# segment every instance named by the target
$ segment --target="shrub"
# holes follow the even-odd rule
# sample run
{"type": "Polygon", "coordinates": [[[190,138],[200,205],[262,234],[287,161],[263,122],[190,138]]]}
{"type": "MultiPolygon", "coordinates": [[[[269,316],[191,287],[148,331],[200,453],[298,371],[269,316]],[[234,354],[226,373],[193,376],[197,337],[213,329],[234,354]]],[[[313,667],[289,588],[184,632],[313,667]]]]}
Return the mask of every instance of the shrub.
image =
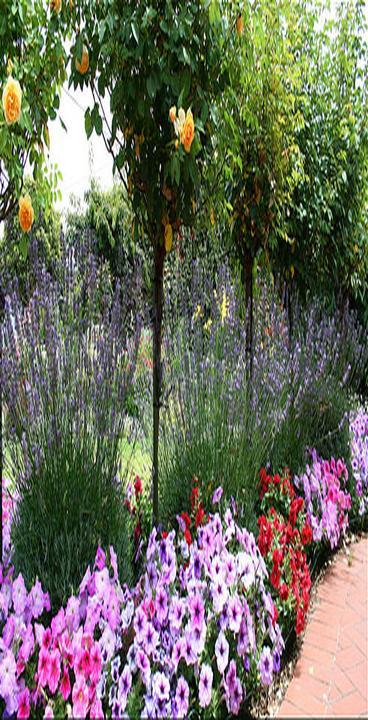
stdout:
{"type": "Polygon", "coordinates": [[[7,444],[8,468],[19,497],[13,525],[14,561],[29,585],[38,576],[49,589],[53,604],[59,605],[79,583],[83,570],[93,556],[98,543],[113,543],[126,559],[122,572],[129,578],[129,547],[126,527],[127,515],[123,503],[123,479],[120,475],[120,448],[126,420],[124,401],[134,375],[140,326],[132,337],[127,332],[118,289],[112,304],[106,301],[103,313],[89,312],[90,307],[95,308],[96,268],[93,257],[86,255],[81,265],[70,250],[64,258],[64,277],[57,282],[52,280],[45,270],[40,270],[36,290],[27,308],[23,309],[15,291],[7,295],[5,327],[4,392],[9,433],[7,444]]]}

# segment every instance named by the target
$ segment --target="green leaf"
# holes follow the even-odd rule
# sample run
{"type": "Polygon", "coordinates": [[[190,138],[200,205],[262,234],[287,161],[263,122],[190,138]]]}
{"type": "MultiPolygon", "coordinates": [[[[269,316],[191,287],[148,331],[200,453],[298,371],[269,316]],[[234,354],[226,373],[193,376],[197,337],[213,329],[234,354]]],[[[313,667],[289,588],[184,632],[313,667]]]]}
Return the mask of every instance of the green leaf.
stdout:
{"type": "Polygon", "coordinates": [[[91,110],[87,109],[85,115],[85,129],[87,137],[88,140],[92,134],[93,128],[90,111],[91,110]]]}
{"type": "Polygon", "coordinates": [[[137,45],[139,45],[139,32],[136,24],[135,21],[132,21],[131,23],[131,27],[133,35],[136,41],[137,45]]]}
{"type": "Polygon", "coordinates": [[[151,98],[154,98],[156,91],[156,89],[155,80],[153,75],[149,75],[146,82],[147,88],[148,93],[151,98]]]}
{"type": "Polygon", "coordinates": [[[76,58],[80,63],[82,59],[83,49],[83,40],[81,34],[78,34],[75,46],[75,54],[76,58]]]}
{"type": "Polygon", "coordinates": [[[100,112],[96,112],[94,118],[94,125],[97,135],[101,135],[103,127],[102,119],[99,113],[100,112]]]}

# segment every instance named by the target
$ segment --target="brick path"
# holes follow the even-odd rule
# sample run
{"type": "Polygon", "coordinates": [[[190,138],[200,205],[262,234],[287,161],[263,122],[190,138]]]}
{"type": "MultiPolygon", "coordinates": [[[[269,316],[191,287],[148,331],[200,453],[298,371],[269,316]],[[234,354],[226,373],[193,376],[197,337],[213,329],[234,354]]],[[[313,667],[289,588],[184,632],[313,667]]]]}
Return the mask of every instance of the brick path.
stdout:
{"type": "Polygon", "coordinates": [[[300,657],[295,667],[294,674],[277,717],[368,717],[368,694],[367,689],[368,669],[368,538],[365,537],[349,548],[350,558],[347,553],[340,553],[327,572],[317,592],[317,600],[306,630],[300,657]]]}

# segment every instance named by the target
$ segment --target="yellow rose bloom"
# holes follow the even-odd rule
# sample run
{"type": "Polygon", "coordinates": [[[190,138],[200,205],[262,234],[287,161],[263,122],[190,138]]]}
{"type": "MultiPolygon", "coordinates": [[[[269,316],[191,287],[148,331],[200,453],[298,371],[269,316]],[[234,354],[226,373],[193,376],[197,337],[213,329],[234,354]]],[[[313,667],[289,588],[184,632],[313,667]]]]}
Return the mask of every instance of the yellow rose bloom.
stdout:
{"type": "Polygon", "coordinates": [[[89,55],[87,47],[83,45],[82,57],[80,62],[76,58],[75,66],[78,72],[83,75],[86,74],[89,68],[89,55]]]}
{"type": "Polygon", "coordinates": [[[172,123],[174,123],[174,122],[176,118],[176,106],[172,106],[169,111],[169,116],[172,123]]]}
{"type": "Polygon", "coordinates": [[[181,142],[183,145],[186,152],[189,153],[191,148],[192,143],[194,138],[195,131],[193,117],[191,110],[189,109],[187,112],[184,125],[180,137],[181,142]]]}
{"type": "Polygon", "coordinates": [[[173,236],[173,232],[172,227],[170,223],[169,223],[165,225],[165,249],[168,254],[171,250],[172,248],[173,236]]]}
{"type": "Polygon", "coordinates": [[[30,231],[34,221],[34,212],[30,196],[26,195],[27,196],[22,196],[19,200],[19,221],[21,229],[25,232],[29,232],[30,231]]]}
{"type": "Polygon", "coordinates": [[[6,123],[9,125],[19,121],[21,113],[22,91],[18,81],[9,76],[5,85],[2,96],[2,102],[6,123]]]}
{"type": "Polygon", "coordinates": [[[59,14],[61,10],[62,6],[62,0],[50,0],[50,7],[55,13],[59,14]]]}

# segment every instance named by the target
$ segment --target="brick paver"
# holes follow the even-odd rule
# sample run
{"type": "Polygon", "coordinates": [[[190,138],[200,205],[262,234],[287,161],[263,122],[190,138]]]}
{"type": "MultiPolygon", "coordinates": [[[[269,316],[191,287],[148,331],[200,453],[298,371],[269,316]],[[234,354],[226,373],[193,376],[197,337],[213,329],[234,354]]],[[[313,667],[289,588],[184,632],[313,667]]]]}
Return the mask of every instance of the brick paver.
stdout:
{"type": "Polygon", "coordinates": [[[348,553],[340,553],[328,570],[318,590],[316,605],[307,625],[300,657],[295,667],[293,676],[278,714],[279,718],[288,717],[368,717],[368,540],[366,536],[350,547],[348,553]]]}

